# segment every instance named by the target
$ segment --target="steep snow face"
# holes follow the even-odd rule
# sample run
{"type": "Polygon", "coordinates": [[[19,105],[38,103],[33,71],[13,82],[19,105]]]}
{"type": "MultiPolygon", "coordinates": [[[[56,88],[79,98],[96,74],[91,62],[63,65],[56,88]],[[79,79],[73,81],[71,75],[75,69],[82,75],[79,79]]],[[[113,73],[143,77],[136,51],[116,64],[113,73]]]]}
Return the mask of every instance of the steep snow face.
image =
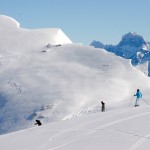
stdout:
{"type": "MultiPolygon", "coordinates": [[[[26,119],[30,120],[31,116],[30,114],[34,114],[37,109],[39,110],[42,104],[45,104],[45,102],[38,102],[48,99],[47,94],[42,93],[44,90],[49,93],[53,92],[48,85],[46,78],[49,78],[49,75],[46,75],[46,70],[49,70],[48,65],[50,65],[49,58],[43,58],[42,50],[48,50],[51,48],[47,45],[51,45],[54,47],[59,45],[68,44],[72,43],[70,39],[63,33],[61,29],[35,29],[33,30],[20,28],[20,26],[18,22],[12,18],[6,16],[0,15],[0,60],[0,67],[1,65],[0,74],[0,81],[1,85],[0,90],[0,122],[1,126],[0,129],[0,133],[4,133],[15,129],[11,128],[18,128],[17,124],[21,123],[22,128],[26,119]]],[[[51,81],[52,86],[55,81],[51,81]]],[[[49,99],[53,99],[52,95],[49,99]]],[[[55,85],[53,88],[55,89],[55,85]]]]}
{"type": "MultiPolygon", "coordinates": [[[[127,59],[131,59],[131,61],[132,65],[136,66],[137,65],[145,63],[145,62],[150,60],[150,46],[149,42],[145,42],[145,41],[142,36],[139,35],[134,32],[129,32],[123,36],[121,41],[120,41],[118,45],[112,46],[114,45],[103,45],[103,47],[100,43],[99,45],[95,44],[96,42],[97,41],[92,42],[91,45],[97,48],[103,48],[110,52],[112,52],[119,56],[120,56],[127,59]]],[[[140,66],[139,68],[141,68],[140,66]]],[[[98,44],[98,41],[97,42],[98,44]]]]}
{"type": "MultiPolygon", "coordinates": [[[[66,118],[70,114],[76,114],[83,111],[88,106],[99,105],[101,99],[110,105],[116,102],[123,102],[131,99],[137,88],[141,89],[145,97],[149,97],[150,84],[150,80],[143,74],[130,65],[130,61],[119,58],[113,54],[101,49],[96,49],[92,47],[84,46],[77,44],[72,44],[70,40],[58,29],[38,29],[32,30],[24,29],[17,27],[6,30],[5,26],[0,29],[0,34],[4,36],[0,38],[0,86],[0,125],[1,123],[0,132],[1,134],[33,126],[35,119],[41,119],[43,123],[50,122],[66,118]]],[[[5,21],[6,25],[9,22],[5,21]]],[[[6,21],[9,18],[5,18],[6,21]]]]}

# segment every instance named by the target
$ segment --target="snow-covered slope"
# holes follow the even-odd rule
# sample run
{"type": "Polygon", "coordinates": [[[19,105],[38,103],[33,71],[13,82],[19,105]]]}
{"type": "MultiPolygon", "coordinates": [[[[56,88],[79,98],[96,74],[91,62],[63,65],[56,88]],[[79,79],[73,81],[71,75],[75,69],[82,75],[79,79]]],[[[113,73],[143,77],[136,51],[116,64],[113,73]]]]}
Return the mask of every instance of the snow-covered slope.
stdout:
{"type": "MultiPolygon", "coordinates": [[[[150,60],[150,43],[145,41],[143,37],[139,35],[134,32],[130,32],[124,35],[119,43],[120,44],[114,45],[104,45],[103,43],[94,40],[91,44],[91,46],[94,46],[96,48],[103,48],[110,52],[112,52],[119,56],[120,56],[127,59],[131,59],[131,61],[132,65],[136,66],[137,65],[142,64],[146,65],[149,60],[150,60]],[[145,62],[146,64],[144,64],[145,62]]],[[[150,73],[150,70],[147,70],[149,76],[150,73]]],[[[141,68],[140,66],[139,68],[141,68]]]]}
{"type": "Polygon", "coordinates": [[[51,122],[76,116],[90,112],[100,111],[99,109],[95,109],[99,106],[101,100],[105,101],[109,110],[113,108],[113,103],[129,101],[133,96],[137,88],[140,88],[143,93],[145,98],[149,97],[150,83],[149,78],[139,71],[131,66],[130,61],[119,58],[113,54],[105,51],[104,49],[96,49],[89,46],[82,46],[78,44],[73,44],[65,34],[59,29],[40,29],[32,30],[20,28],[18,23],[11,18],[4,16],[0,16],[0,25],[2,22],[2,28],[0,28],[0,40],[0,85],[0,132],[1,134],[29,127],[34,126],[35,119],[40,118],[43,123],[51,122]]]}
{"type": "MultiPolygon", "coordinates": [[[[48,57],[46,58],[43,51],[51,50],[51,47],[55,48],[56,47],[65,44],[72,44],[71,40],[59,29],[52,29],[54,28],[46,29],[35,29],[33,30],[20,28],[18,22],[11,18],[6,16],[1,15],[0,18],[0,53],[0,81],[1,85],[0,90],[0,125],[1,123],[0,133],[10,132],[8,131],[14,130],[14,128],[18,128],[17,124],[21,123],[22,129],[24,123],[22,120],[28,120],[28,115],[33,113],[42,105],[47,103],[47,98],[51,104],[51,99],[55,99],[52,97],[53,90],[48,86],[50,81],[52,86],[55,90],[55,82],[46,72],[50,70],[49,66],[52,66],[51,62],[48,57]],[[46,95],[51,95],[50,97],[46,95]]],[[[56,99],[59,99],[59,95],[56,99]]]]}
{"type": "Polygon", "coordinates": [[[135,108],[127,106],[124,108],[94,114],[80,117],[69,120],[56,122],[38,127],[34,127],[29,129],[20,131],[5,135],[0,135],[0,150],[9,150],[11,149],[16,150],[31,150],[35,149],[42,150],[98,150],[149,150],[150,144],[149,139],[150,141],[150,129],[149,131],[150,123],[150,106],[144,105],[144,101],[141,101],[142,107],[135,108]]]}

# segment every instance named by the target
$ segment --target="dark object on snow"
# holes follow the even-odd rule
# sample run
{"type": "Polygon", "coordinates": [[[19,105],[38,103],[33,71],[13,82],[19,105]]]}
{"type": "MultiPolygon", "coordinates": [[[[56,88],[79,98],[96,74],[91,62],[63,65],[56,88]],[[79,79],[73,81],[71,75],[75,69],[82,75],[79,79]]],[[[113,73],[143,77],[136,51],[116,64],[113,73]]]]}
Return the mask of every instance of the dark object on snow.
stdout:
{"type": "Polygon", "coordinates": [[[42,50],[43,53],[48,51],[46,51],[46,50],[42,50]]]}
{"type": "Polygon", "coordinates": [[[56,47],[61,46],[61,44],[57,44],[56,47]]]}
{"type": "Polygon", "coordinates": [[[51,48],[51,44],[47,44],[47,48],[51,48]]]}
{"type": "Polygon", "coordinates": [[[49,42],[49,45],[48,43],[46,47],[48,48],[57,47],[61,46],[61,44],[51,45],[49,42]]]}
{"type": "Polygon", "coordinates": [[[43,124],[39,121],[41,120],[36,120],[35,126],[36,125],[38,125],[39,126],[43,124]]]}
{"type": "Polygon", "coordinates": [[[102,105],[101,110],[103,113],[105,110],[105,104],[102,100],[101,102],[102,105]]]}

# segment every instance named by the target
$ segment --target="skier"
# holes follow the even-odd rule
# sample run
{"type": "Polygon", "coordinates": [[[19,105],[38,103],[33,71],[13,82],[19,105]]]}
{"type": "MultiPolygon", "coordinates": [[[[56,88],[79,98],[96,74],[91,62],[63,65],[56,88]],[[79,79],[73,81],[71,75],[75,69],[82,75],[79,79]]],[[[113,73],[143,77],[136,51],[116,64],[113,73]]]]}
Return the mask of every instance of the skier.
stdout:
{"type": "Polygon", "coordinates": [[[138,88],[137,91],[135,95],[133,96],[136,96],[135,107],[138,106],[139,106],[139,101],[142,97],[142,94],[138,88]]]}
{"type": "Polygon", "coordinates": [[[39,126],[43,124],[39,121],[41,120],[36,120],[35,126],[36,125],[38,125],[39,126]]]}
{"type": "Polygon", "coordinates": [[[103,113],[105,110],[105,104],[102,100],[101,102],[102,105],[101,110],[103,113]]]}

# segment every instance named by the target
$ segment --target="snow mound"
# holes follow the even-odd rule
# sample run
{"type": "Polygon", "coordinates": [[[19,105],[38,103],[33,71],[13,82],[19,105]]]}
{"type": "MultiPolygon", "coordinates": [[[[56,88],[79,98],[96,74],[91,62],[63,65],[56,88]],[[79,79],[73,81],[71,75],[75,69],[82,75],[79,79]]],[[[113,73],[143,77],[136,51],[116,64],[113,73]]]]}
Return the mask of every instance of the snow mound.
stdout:
{"type": "Polygon", "coordinates": [[[15,50],[17,53],[21,51],[21,50],[24,51],[30,49],[38,50],[40,48],[38,47],[43,47],[43,49],[49,44],[54,45],[61,44],[65,44],[72,43],[70,39],[65,35],[61,29],[54,28],[42,29],[28,29],[20,28],[19,25],[20,27],[19,23],[12,18],[6,16],[0,15],[0,26],[1,26],[0,30],[0,34],[4,36],[1,36],[0,39],[0,52],[2,53],[7,52],[11,53],[12,50],[15,50]],[[8,37],[9,35],[9,39],[8,37]],[[34,44],[35,43],[37,44],[34,44]]]}
{"type": "Polygon", "coordinates": [[[15,19],[14,19],[8,16],[2,15],[0,15],[0,26],[3,28],[8,28],[6,29],[11,28],[16,28],[20,27],[19,21],[18,23],[15,19]]]}

